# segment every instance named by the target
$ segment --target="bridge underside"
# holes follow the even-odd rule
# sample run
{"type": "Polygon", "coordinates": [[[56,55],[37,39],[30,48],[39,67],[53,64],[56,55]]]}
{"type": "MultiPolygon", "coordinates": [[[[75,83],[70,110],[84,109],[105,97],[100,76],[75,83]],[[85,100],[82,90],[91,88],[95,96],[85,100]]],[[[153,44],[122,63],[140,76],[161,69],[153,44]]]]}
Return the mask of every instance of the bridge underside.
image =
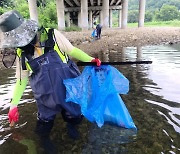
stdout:
{"type": "MultiPolygon", "coordinates": [[[[66,19],[68,19],[71,21],[66,21],[66,25],[70,27],[71,23],[75,24],[81,27],[87,24],[87,21],[86,23],[82,23],[82,20],[86,20],[84,19],[87,18],[88,18],[88,24],[88,28],[92,28],[92,27],[94,20],[98,18],[98,19],[103,26],[104,24],[104,27],[112,27],[112,22],[111,24],[112,16],[112,10],[116,10],[120,11],[122,8],[122,0],[68,0],[64,0],[64,10],[66,14],[66,16],[70,16],[66,19]],[[110,23],[103,23],[103,14],[108,16],[110,23]],[[85,17],[83,19],[83,15],[81,15],[82,10],[86,11],[87,12],[88,10],[88,17],[85,17]],[[84,4],[85,4],[83,8],[82,5],[84,4]],[[84,1],[85,1],[87,2],[84,3],[84,1]]],[[[85,26],[86,27],[87,29],[87,26],[85,26]]]]}
{"type": "MultiPolygon", "coordinates": [[[[80,7],[81,5],[81,4],[80,0],[65,0],[65,7],[80,7]]],[[[89,0],[88,3],[88,7],[93,6],[102,6],[103,2],[102,0],[89,0]]],[[[116,6],[121,5],[122,1],[123,0],[110,0],[109,3],[110,6],[116,6]]]]}
{"type": "MultiPolygon", "coordinates": [[[[127,26],[128,6],[128,0],[56,0],[56,4],[58,23],[58,29],[61,30],[65,29],[65,26],[69,27],[72,24],[77,24],[82,30],[86,30],[93,27],[93,23],[96,18],[99,23],[104,27],[102,28],[107,28],[112,27],[112,11],[114,10],[118,11],[118,21],[119,27],[124,28],[128,27],[127,26]]],[[[38,21],[38,14],[36,6],[37,6],[37,1],[35,0],[31,0],[33,1],[28,1],[29,5],[30,15],[31,19],[38,21]]],[[[139,3],[139,22],[138,27],[142,27],[144,24],[145,4],[146,0],[140,0],[139,3]]]]}

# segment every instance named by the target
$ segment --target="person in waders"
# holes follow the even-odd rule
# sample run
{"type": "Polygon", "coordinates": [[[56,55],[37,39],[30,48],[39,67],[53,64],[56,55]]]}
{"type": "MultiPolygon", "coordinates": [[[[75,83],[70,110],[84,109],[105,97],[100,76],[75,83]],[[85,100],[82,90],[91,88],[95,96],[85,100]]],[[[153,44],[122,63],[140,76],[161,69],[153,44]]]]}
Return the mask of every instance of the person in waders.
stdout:
{"type": "Polygon", "coordinates": [[[81,110],[79,105],[72,102],[65,102],[66,92],[65,87],[63,83],[63,79],[73,78],[80,75],[80,71],[76,65],[69,57],[70,56],[78,60],[85,62],[96,62],[97,66],[101,66],[101,61],[97,58],[93,58],[81,50],[75,47],[68,41],[66,37],[61,34],[57,29],[54,29],[39,27],[37,22],[32,20],[23,18],[18,11],[14,10],[5,13],[0,16],[0,29],[2,34],[2,38],[0,44],[0,48],[17,48],[16,52],[17,56],[16,61],[16,76],[17,80],[14,89],[12,98],[10,102],[10,107],[8,115],[10,124],[11,126],[19,120],[18,104],[29,81],[35,98],[38,110],[37,123],[35,132],[42,137],[49,136],[57,113],[61,113],[64,120],[67,124],[67,130],[68,134],[71,138],[76,139],[80,136],[76,127],[82,121],[82,117],[81,110]]]}
{"type": "Polygon", "coordinates": [[[102,25],[101,24],[97,24],[96,28],[97,32],[97,39],[100,39],[101,37],[101,33],[102,25]]]}
{"type": "Polygon", "coordinates": [[[93,23],[93,29],[97,30],[96,31],[96,39],[100,39],[101,38],[101,34],[102,26],[101,24],[97,24],[96,21],[93,23]]]}

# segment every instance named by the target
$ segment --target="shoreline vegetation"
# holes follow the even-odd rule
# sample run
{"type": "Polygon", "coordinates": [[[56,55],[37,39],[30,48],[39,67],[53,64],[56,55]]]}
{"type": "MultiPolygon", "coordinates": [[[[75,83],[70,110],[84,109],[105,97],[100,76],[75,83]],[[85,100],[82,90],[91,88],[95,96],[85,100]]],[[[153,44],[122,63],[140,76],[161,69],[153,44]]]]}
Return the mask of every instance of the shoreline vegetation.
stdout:
{"type": "MultiPolygon", "coordinates": [[[[146,22],[144,23],[144,27],[180,27],[180,20],[171,20],[169,21],[158,21],[146,22]]],[[[79,27],[75,25],[71,25],[71,27],[67,27],[65,28],[65,32],[78,31],[80,32],[81,31],[81,27],[80,29],[79,27]]],[[[138,27],[138,23],[137,22],[135,23],[128,23],[127,26],[129,28],[134,28],[138,27]]],[[[113,25],[112,28],[118,28],[118,21],[115,20],[113,25]]]]}
{"type": "MultiPolygon", "coordinates": [[[[180,27],[180,20],[172,20],[170,21],[158,21],[146,22],[144,23],[144,27],[180,27]]],[[[128,27],[137,27],[138,25],[138,23],[128,23],[128,27]]]]}

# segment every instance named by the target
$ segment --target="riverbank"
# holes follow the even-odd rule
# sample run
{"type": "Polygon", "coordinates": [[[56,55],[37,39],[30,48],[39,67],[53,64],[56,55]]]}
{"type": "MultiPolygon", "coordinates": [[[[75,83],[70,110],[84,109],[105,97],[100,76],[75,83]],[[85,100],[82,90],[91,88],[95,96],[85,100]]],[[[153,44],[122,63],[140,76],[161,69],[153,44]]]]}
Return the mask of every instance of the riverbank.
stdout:
{"type": "MultiPolygon", "coordinates": [[[[121,51],[122,47],[132,47],[141,46],[152,45],[169,44],[180,43],[180,27],[144,27],[140,28],[132,28],[122,29],[118,28],[106,29],[102,29],[102,36],[100,40],[92,41],[91,34],[91,30],[84,32],[63,32],[63,33],[70,41],[73,45],[81,49],[91,55],[95,53],[107,51],[121,51]]],[[[0,58],[0,66],[2,66],[2,58],[0,58]]]]}
{"type": "Polygon", "coordinates": [[[169,44],[180,43],[180,27],[145,27],[141,28],[136,28],[118,29],[120,28],[106,29],[107,30],[102,29],[102,37],[101,39],[96,41],[92,41],[91,35],[91,31],[83,32],[67,32],[63,34],[73,43],[73,44],[86,52],[90,54],[93,53],[106,51],[110,51],[114,50],[117,51],[121,51],[122,47],[131,47],[151,45],[169,44]]]}

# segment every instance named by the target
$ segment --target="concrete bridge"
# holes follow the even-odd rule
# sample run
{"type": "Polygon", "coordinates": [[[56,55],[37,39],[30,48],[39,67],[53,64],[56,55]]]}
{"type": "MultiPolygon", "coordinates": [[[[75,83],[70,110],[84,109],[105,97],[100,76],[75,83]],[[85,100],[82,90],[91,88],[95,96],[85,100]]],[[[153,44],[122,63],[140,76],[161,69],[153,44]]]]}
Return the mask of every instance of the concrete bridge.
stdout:
{"type": "MultiPolygon", "coordinates": [[[[72,23],[77,25],[83,29],[81,30],[86,30],[90,28],[92,28],[94,20],[98,19],[103,26],[103,28],[107,28],[112,27],[112,12],[113,10],[117,10],[119,15],[118,26],[122,28],[126,28],[127,27],[128,7],[128,0],[56,0],[56,5],[58,21],[58,29],[61,30],[65,29],[66,26],[69,27],[72,23]],[[65,23],[65,16],[67,17],[66,21],[66,25],[65,23]]],[[[28,0],[31,20],[32,19],[38,21],[38,19],[37,4],[36,6],[37,1],[35,0],[28,0]]],[[[145,3],[146,0],[139,0],[139,27],[145,26],[144,25],[145,3]]]]}

